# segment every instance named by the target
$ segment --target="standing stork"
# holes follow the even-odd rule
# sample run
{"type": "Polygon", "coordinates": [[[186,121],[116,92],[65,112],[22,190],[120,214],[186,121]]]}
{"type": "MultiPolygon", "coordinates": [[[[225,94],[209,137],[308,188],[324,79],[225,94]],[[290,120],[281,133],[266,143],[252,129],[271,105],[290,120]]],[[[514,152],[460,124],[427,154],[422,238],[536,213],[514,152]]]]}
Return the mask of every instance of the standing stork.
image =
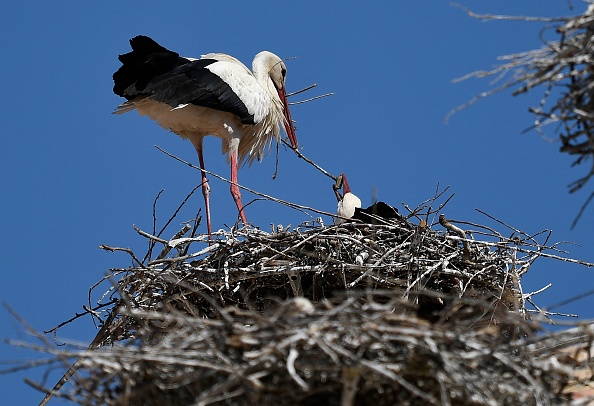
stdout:
{"type": "MultiPolygon", "coordinates": [[[[207,54],[198,59],[181,57],[178,53],[166,49],[147,36],[137,36],[129,41],[133,51],[119,56],[122,65],[113,75],[114,93],[127,99],[114,113],[119,114],[133,110],[154,120],[161,126],[191,141],[197,152],[201,169],[205,168],[203,154],[203,138],[209,134],[222,139],[222,152],[227,153],[231,166],[231,192],[243,224],[247,223],[238,186],[237,168],[246,161],[251,164],[255,158],[261,159],[274,138],[280,140],[280,128],[282,124],[294,150],[298,146],[285,92],[286,66],[279,57],[267,51],[260,52],[254,58],[251,71],[237,59],[226,54],[214,53],[207,54]]],[[[204,197],[208,232],[210,239],[212,233],[209,201],[210,189],[205,172],[202,170],[202,189],[204,197]]]]}

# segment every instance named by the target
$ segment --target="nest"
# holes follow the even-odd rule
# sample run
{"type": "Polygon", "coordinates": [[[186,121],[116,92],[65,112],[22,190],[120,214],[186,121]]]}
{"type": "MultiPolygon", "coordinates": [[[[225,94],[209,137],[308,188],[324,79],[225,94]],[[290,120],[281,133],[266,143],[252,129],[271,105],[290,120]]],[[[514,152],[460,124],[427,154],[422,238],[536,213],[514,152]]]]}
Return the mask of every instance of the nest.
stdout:
{"type": "Polygon", "coordinates": [[[569,396],[563,391],[574,384],[572,357],[557,357],[558,347],[578,346],[587,349],[593,332],[588,329],[569,340],[541,334],[526,305],[532,302],[532,295],[522,292],[521,278],[537,258],[554,249],[536,242],[535,238],[519,232],[507,239],[487,226],[464,231],[443,216],[434,227],[414,213],[406,218],[326,226],[310,222],[294,229],[277,226],[271,233],[248,227],[218,232],[213,245],[206,245],[207,237],[193,234],[187,225],[168,241],[138,230],[149,242],[149,251],[142,261],[129,249],[101,246],[106,250],[128,252],[134,265],[112,270],[106,280],[116,281],[102,297],[100,306],[89,311],[100,319],[102,328],[88,351],[57,352],[59,358],[77,356],[71,391],[57,394],[84,405],[270,405],[283,403],[315,405],[393,404],[406,405],[527,405],[568,404],[569,396]],[[163,250],[151,260],[159,245],[163,250]]]}

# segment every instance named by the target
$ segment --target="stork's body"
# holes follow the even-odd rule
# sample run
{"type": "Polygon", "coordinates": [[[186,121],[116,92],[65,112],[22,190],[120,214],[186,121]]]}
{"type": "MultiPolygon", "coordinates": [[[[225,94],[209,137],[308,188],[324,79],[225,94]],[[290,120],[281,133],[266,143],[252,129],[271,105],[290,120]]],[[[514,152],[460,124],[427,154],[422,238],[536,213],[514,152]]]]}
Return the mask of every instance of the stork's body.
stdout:
{"type": "MultiPolygon", "coordinates": [[[[146,115],[163,127],[192,142],[199,156],[200,167],[204,170],[203,138],[209,134],[222,139],[222,152],[227,153],[231,166],[231,193],[236,203],[242,222],[247,222],[237,181],[237,168],[243,163],[262,158],[272,140],[280,138],[280,126],[284,126],[293,148],[297,149],[297,142],[287,102],[285,88],[286,66],[279,57],[267,51],[260,52],[254,59],[251,71],[237,59],[225,54],[207,54],[198,59],[180,57],[177,53],[167,50],[148,37],[138,36],[129,41],[133,51],[118,57],[123,65],[114,75],[114,93],[129,100],[118,107],[115,113],[123,113],[136,109],[140,115],[146,115]]],[[[205,200],[208,234],[212,232],[210,219],[209,188],[205,172],[202,172],[202,188],[205,200]]]]}
{"type": "Polygon", "coordinates": [[[338,201],[337,210],[337,216],[334,221],[337,225],[345,222],[351,219],[361,221],[370,224],[384,224],[388,221],[394,219],[400,219],[401,217],[397,209],[384,202],[379,201],[374,203],[368,207],[363,209],[361,205],[361,201],[357,196],[353,194],[344,173],[337,178],[333,188],[338,201]],[[343,194],[340,194],[339,189],[343,188],[343,194]]]}

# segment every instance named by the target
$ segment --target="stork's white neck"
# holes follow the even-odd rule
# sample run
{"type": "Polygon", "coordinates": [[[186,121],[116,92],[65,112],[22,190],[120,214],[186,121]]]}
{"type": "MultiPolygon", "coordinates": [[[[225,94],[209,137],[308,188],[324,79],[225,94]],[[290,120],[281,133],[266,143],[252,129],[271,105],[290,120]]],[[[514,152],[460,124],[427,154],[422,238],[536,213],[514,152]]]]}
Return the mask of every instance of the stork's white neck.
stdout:
{"type": "Polygon", "coordinates": [[[275,86],[270,77],[270,73],[272,66],[274,54],[267,51],[262,51],[256,55],[253,61],[252,66],[252,72],[254,76],[263,88],[265,88],[270,95],[275,98],[279,98],[278,97],[275,86]]]}

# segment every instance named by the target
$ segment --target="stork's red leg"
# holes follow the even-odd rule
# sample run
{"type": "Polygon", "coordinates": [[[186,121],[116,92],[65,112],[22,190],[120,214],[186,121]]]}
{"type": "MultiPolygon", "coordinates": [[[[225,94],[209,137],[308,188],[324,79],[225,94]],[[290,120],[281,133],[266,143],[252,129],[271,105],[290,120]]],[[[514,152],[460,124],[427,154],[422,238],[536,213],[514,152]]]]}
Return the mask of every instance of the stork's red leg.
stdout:
{"type": "MultiPolygon", "coordinates": [[[[201,172],[202,176],[202,192],[204,197],[207,226],[209,240],[212,240],[212,233],[210,211],[210,206],[209,201],[210,189],[207,178],[205,172],[201,172]]],[[[205,168],[203,155],[202,140],[199,141],[201,142],[194,144],[199,158],[200,168],[204,170],[205,168]]]]}
{"type": "Polygon", "coordinates": [[[229,152],[231,163],[231,184],[230,188],[231,194],[235,202],[240,216],[243,223],[247,225],[247,220],[244,212],[242,203],[240,190],[238,185],[237,164],[237,152],[231,149],[229,152]]]}

